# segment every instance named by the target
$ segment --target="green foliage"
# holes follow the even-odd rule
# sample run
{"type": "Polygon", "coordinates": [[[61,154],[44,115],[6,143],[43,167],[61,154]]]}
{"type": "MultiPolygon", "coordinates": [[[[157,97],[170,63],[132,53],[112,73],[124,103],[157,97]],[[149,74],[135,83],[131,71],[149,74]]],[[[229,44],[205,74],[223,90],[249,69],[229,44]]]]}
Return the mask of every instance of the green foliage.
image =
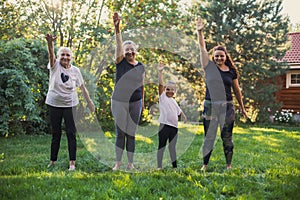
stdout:
{"type": "Polygon", "coordinates": [[[0,39],[3,40],[9,40],[11,39],[23,37],[25,32],[26,32],[26,28],[29,24],[26,20],[22,20],[22,16],[24,16],[22,13],[22,9],[20,9],[20,6],[15,5],[11,4],[8,0],[0,0],[0,39]],[[22,21],[22,23],[19,22],[22,21]]]}
{"type": "Polygon", "coordinates": [[[58,37],[57,42],[58,46],[67,46],[73,48],[75,55],[75,62],[79,65],[84,62],[84,60],[90,52],[104,37],[108,33],[107,31],[100,22],[104,5],[104,1],[92,0],[93,1],[70,0],[65,1],[62,3],[56,2],[56,3],[39,0],[35,0],[27,2],[25,1],[21,4],[29,9],[28,19],[39,28],[36,31],[38,35],[50,32],[58,37]],[[43,24],[43,26],[39,26],[39,24],[43,24]]]}
{"type": "Polygon", "coordinates": [[[111,111],[111,96],[113,92],[114,86],[114,79],[115,67],[113,66],[108,66],[106,70],[104,70],[101,74],[101,78],[97,83],[97,94],[96,94],[99,105],[97,108],[97,115],[99,122],[100,125],[103,131],[112,130],[116,129],[115,128],[114,121],[111,111]]]}
{"type": "MultiPolygon", "coordinates": [[[[55,46],[68,46],[72,48],[74,55],[74,63],[83,71],[90,92],[96,105],[96,116],[104,130],[113,130],[114,126],[110,108],[110,100],[114,85],[115,66],[114,61],[114,30],[111,18],[112,14],[116,11],[122,15],[121,29],[123,34],[123,39],[131,39],[140,45],[139,52],[137,56],[138,60],[145,64],[147,83],[145,87],[145,110],[141,123],[146,124],[151,117],[158,101],[156,64],[161,61],[168,66],[165,79],[175,79],[178,87],[176,99],[191,121],[201,121],[200,113],[201,105],[205,92],[203,74],[199,69],[199,56],[195,30],[195,20],[199,16],[205,19],[208,28],[204,30],[208,48],[220,43],[226,45],[241,74],[240,83],[246,104],[247,111],[250,115],[252,121],[267,122],[270,114],[265,109],[277,110],[280,105],[275,103],[274,93],[278,90],[276,86],[274,77],[284,72],[284,67],[273,58],[282,58],[286,49],[285,43],[289,20],[281,15],[282,1],[270,0],[260,2],[253,0],[248,1],[240,0],[218,1],[219,0],[195,1],[192,7],[185,7],[182,1],[177,0],[133,1],[129,0],[121,1],[110,0],[104,1],[93,0],[89,1],[73,0],[67,0],[60,4],[55,1],[32,0],[26,1],[12,1],[0,0],[1,17],[0,24],[0,39],[5,40],[12,40],[16,38],[38,39],[40,42],[44,41],[44,35],[49,32],[58,36],[55,46]]],[[[35,42],[26,43],[25,49],[14,51],[10,49],[10,53],[5,53],[7,47],[3,45],[1,41],[1,65],[14,55],[9,68],[5,65],[1,73],[7,77],[1,80],[1,84],[9,78],[20,82],[11,81],[11,87],[21,87],[18,96],[13,98],[18,106],[19,111],[13,110],[12,99],[8,100],[1,91],[1,102],[5,102],[1,108],[4,112],[1,117],[7,119],[12,116],[19,119],[13,123],[15,127],[21,127],[19,123],[31,117],[36,125],[28,125],[43,130],[47,129],[47,115],[44,100],[47,90],[48,70],[37,66],[44,66],[47,62],[46,45],[35,42]],[[28,91],[32,91],[30,95],[25,95],[28,91]],[[12,74],[16,74],[16,78],[12,78],[12,74]],[[14,66],[27,66],[22,68],[14,66]]],[[[79,112],[86,118],[86,109],[84,101],[80,96],[81,103],[78,108],[79,112]]],[[[0,130],[7,133],[10,122],[4,120],[0,130]]],[[[23,132],[23,128],[14,132],[23,132]]],[[[10,95],[13,91],[7,90],[10,95]]]]}
{"type": "Polygon", "coordinates": [[[0,57],[1,57],[0,65],[1,71],[0,73],[1,77],[0,84],[1,112],[0,129],[2,135],[9,134],[18,134],[23,132],[32,133],[39,133],[42,131],[47,131],[46,110],[44,103],[46,92],[48,76],[48,71],[42,63],[46,63],[47,56],[47,51],[44,46],[40,42],[32,40],[16,39],[17,40],[5,41],[1,41],[0,57]]]}
{"type": "MultiPolygon", "coordinates": [[[[300,186],[300,169],[299,155],[300,131],[289,127],[268,128],[251,126],[243,128],[235,127],[234,132],[235,150],[232,171],[225,171],[225,162],[221,139],[217,140],[207,172],[201,172],[201,161],[199,150],[203,141],[203,131],[196,135],[194,141],[182,156],[178,160],[179,169],[175,170],[171,169],[171,163],[160,171],[150,168],[132,173],[123,171],[112,172],[111,167],[103,164],[86,149],[82,142],[78,139],[78,149],[76,165],[76,171],[68,172],[68,163],[67,138],[63,134],[59,159],[54,168],[47,168],[49,156],[51,135],[30,136],[26,135],[7,138],[0,137],[0,199],[7,199],[142,199],[250,199],[298,199],[300,186]]],[[[190,134],[189,129],[203,130],[202,126],[193,126],[189,125],[179,130],[186,134],[190,134]]],[[[137,141],[138,151],[142,151],[147,142],[137,141]]],[[[156,127],[148,132],[157,132],[156,127]]],[[[165,157],[169,160],[169,155],[165,153],[165,157]]],[[[136,167],[140,167],[137,162],[136,167]]]]}

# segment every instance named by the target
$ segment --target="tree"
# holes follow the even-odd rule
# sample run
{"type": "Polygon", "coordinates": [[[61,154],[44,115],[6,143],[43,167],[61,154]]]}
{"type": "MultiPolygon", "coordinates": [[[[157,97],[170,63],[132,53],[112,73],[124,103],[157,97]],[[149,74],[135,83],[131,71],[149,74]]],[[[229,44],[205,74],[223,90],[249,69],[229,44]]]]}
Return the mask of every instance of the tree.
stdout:
{"type": "Polygon", "coordinates": [[[21,6],[14,5],[7,0],[0,0],[0,11],[1,9],[0,16],[0,39],[3,40],[9,40],[23,37],[26,32],[26,30],[30,25],[27,21],[23,21],[22,19],[22,11],[20,7],[21,6]]]}
{"type": "Polygon", "coordinates": [[[207,1],[198,1],[193,5],[191,13],[194,13],[194,16],[201,16],[206,22],[205,36],[206,38],[208,49],[210,49],[214,46],[219,45],[225,45],[238,68],[240,73],[240,83],[246,104],[247,110],[251,115],[252,120],[256,120],[263,121],[267,120],[266,109],[271,107],[272,111],[278,107],[274,94],[278,89],[276,84],[275,77],[281,74],[286,70],[282,63],[278,63],[276,60],[284,55],[286,48],[285,46],[287,38],[289,19],[281,15],[282,5],[282,1],[272,0],[259,1],[253,0],[231,0],[225,1],[209,0],[207,1]]]}

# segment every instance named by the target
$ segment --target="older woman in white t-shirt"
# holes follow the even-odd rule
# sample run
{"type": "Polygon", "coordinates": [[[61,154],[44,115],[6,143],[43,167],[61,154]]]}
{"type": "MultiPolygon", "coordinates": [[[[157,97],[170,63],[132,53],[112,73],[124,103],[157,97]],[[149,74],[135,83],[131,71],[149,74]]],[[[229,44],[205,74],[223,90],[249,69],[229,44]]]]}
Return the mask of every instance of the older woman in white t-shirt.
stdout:
{"type": "Polygon", "coordinates": [[[49,108],[49,113],[52,130],[52,137],[50,161],[49,167],[53,166],[57,160],[58,152],[60,147],[60,143],[62,132],[62,119],[64,119],[65,127],[68,142],[69,160],[70,158],[69,170],[75,170],[76,150],[77,146],[76,139],[76,128],[73,116],[73,108],[79,103],[76,88],[80,88],[87,102],[88,107],[92,112],[96,111],[94,105],[85,86],[80,70],[71,64],[72,56],[72,51],[67,47],[62,47],[57,51],[58,58],[56,59],[54,52],[54,48],[53,41],[57,38],[48,33],[46,37],[48,48],[49,61],[48,68],[50,70],[49,85],[46,102],[49,108]]]}
{"type": "Polygon", "coordinates": [[[159,112],[160,110],[159,123],[160,123],[158,136],[159,138],[159,142],[157,156],[157,169],[162,169],[162,162],[163,156],[167,141],[169,141],[169,146],[168,146],[172,164],[173,168],[177,168],[176,147],[177,140],[178,134],[178,116],[181,115],[186,122],[186,116],[180,108],[177,103],[173,97],[176,90],[176,84],[172,81],[168,81],[164,87],[164,84],[162,72],[165,66],[163,64],[159,64],[158,68],[159,88],[159,112]]]}

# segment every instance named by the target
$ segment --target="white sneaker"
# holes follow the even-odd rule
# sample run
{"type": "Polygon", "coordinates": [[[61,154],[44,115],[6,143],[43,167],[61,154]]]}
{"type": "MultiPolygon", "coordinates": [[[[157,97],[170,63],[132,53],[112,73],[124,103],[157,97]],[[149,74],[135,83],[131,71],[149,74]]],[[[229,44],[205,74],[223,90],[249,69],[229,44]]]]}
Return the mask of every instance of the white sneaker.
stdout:
{"type": "Polygon", "coordinates": [[[75,165],[70,165],[69,167],[69,171],[74,171],[75,169],[75,165]]]}

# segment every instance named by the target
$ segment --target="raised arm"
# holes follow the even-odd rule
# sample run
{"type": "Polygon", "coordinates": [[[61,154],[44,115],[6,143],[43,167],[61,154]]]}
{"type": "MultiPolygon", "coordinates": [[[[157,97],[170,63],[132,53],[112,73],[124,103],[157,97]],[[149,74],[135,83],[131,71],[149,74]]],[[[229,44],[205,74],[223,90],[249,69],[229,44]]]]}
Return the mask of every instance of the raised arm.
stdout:
{"type": "Polygon", "coordinates": [[[57,40],[56,39],[56,36],[52,36],[51,34],[46,34],[46,37],[48,49],[48,55],[49,59],[50,67],[53,68],[56,61],[56,59],[54,51],[54,46],[53,41],[57,40]]]}
{"type": "Polygon", "coordinates": [[[163,93],[164,89],[164,85],[163,76],[162,72],[165,66],[161,63],[158,65],[158,73],[159,87],[159,95],[161,95],[163,93]]]}
{"type": "Polygon", "coordinates": [[[236,98],[238,102],[243,115],[246,118],[248,118],[247,114],[245,110],[242,98],[242,94],[239,86],[238,79],[234,79],[233,82],[233,90],[236,98]]]}
{"type": "Polygon", "coordinates": [[[199,45],[200,51],[200,61],[203,68],[204,68],[208,65],[209,59],[208,53],[206,47],[204,37],[202,31],[204,27],[203,23],[201,19],[200,18],[197,22],[196,27],[198,38],[199,45]]]}
{"type": "Polygon", "coordinates": [[[116,63],[120,63],[124,57],[123,52],[122,41],[122,37],[120,29],[120,23],[121,19],[118,13],[116,11],[113,16],[113,21],[115,29],[116,46],[115,57],[115,61],[116,63]]]}

